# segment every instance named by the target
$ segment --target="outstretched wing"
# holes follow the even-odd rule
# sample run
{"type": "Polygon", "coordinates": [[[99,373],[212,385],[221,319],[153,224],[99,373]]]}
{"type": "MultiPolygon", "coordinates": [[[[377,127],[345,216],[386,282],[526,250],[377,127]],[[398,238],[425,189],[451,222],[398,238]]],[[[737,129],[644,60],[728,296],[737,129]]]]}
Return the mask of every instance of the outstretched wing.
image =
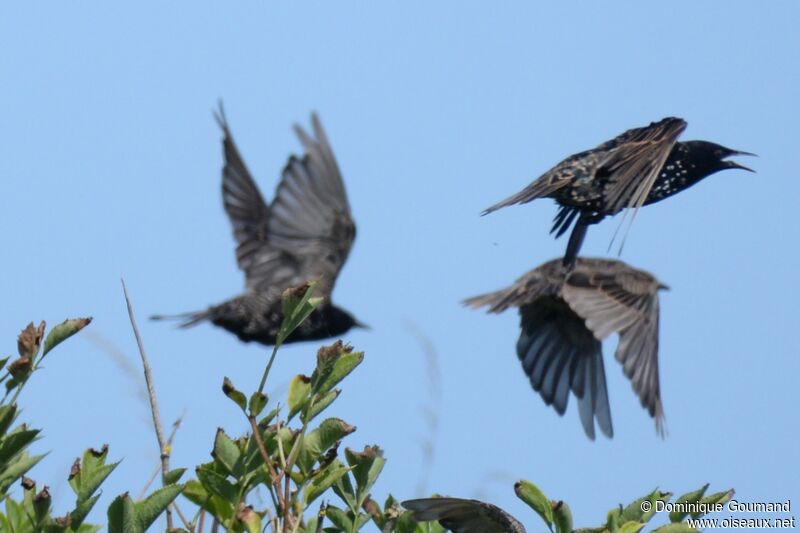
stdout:
{"type": "Polygon", "coordinates": [[[643,405],[656,420],[657,427],[661,433],[663,419],[663,411],[660,395],[658,371],[658,322],[659,318],[658,291],[662,287],[654,277],[645,272],[636,270],[621,262],[616,261],[594,260],[590,262],[584,260],[567,280],[562,290],[563,297],[576,314],[583,318],[587,327],[598,341],[617,331],[620,336],[616,357],[621,363],[643,405]]]}
{"type": "Polygon", "coordinates": [[[328,297],[331,292],[337,276],[347,258],[355,236],[355,228],[341,175],[326,135],[316,115],[312,114],[313,137],[296,125],[295,130],[305,150],[303,157],[291,156],[285,167],[272,204],[267,207],[239,155],[223,117],[221,121],[225,135],[226,164],[223,173],[223,196],[226,209],[233,224],[237,243],[237,261],[245,273],[247,289],[259,292],[282,289],[315,279],[319,281],[316,294],[328,297]]]}
{"type": "Polygon", "coordinates": [[[402,503],[403,507],[413,512],[414,519],[420,522],[437,520],[445,528],[455,533],[525,533],[525,528],[521,523],[508,513],[496,506],[476,500],[443,497],[408,500],[402,503]]]}
{"type": "Polygon", "coordinates": [[[223,132],[223,148],[225,161],[223,168],[222,193],[224,208],[233,226],[234,237],[237,243],[236,256],[238,266],[247,274],[257,255],[261,252],[267,241],[267,229],[269,209],[248,170],[239,152],[229,128],[221,102],[219,110],[215,117],[223,132]]]}
{"type": "Polygon", "coordinates": [[[647,319],[638,321],[620,332],[620,337],[615,357],[622,364],[626,376],[630,379],[642,405],[655,420],[658,433],[664,436],[664,414],[662,402],[660,396],[660,386],[658,366],[659,324],[659,305],[657,296],[652,299],[647,311],[647,319]]]}

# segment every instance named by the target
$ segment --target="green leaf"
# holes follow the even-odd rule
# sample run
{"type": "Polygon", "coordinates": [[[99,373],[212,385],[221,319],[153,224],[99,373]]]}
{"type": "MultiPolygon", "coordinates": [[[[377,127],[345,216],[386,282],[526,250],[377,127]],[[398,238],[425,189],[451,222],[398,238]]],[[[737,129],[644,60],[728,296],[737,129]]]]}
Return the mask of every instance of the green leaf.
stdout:
{"type": "Polygon", "coordinates": [[[356,494],[354,489],[350,480],[350,476],[345,475],[339,478],[333,485],[333,490],[344,502],[352,511],[357,512],[358,508],[356,501],[356,494]]]}
{"type": "Polygon", "coordinates": [[[42,490],[33,497],[33,507],[36,523],[37,524],[43,524],[46,518],[48,518],[50,513],[52,500],[49,490],[46,485],[42,490]]]}
{"type": "Polygon", "coordinates": [[[97,494],[77,504],[75,509],[69,514],[72,530],[82,525],[85,519],[101,495],[97,494]]]}
{"type": "Polygon", "coordinates": [[[382,450],[376,446],[366,446],[363,452],[355,452],[350,449],[345,449],[345,456],[352,469],[353,476],[356,482],[357,488],[357,507],[360,508],[380,473],[385,465],[385,461],[382,450]]]}
{"type": "Polygon", "coordinates": [[[283,321],[276,338],[277,345],[281,345],[291,334],[311,313],[324,299],[311,297],[318,282],[315,281],[299,287],[285,290],[282,296],[283,321]]]}
{"type": "Polygon", "coordinates": [[[29,456],[26,452],[22,452],[0,472],[0,494],[4,494],[8,488],[41,460],[46,455],[29,456]]]}
{"type": "Polygon", "coordinates": [[[12,526],[9,530],[13,531],[19,528],[13,526],[19,526],[27,517],[22,505],[21,505],[10,498],[6,498],[6,512],[8,519],[12,526]]]}
{"type": "Polygon", "coordinates": [[[351,469],[343,465],[338,459],[333,462],[316,474],[306,486],[304,490],[304,497],[305,505],[307,506],[327,490],[351,469]]]}
{"type": "Polygon", "coordinates": [[[278,413],[278,409],[277,407],[273,409],[258,422],[258,426],[262,428],[268,426],[277,415],[278,413]]]}
{"type": "MultiPolygon", "coordinates": [[[[700,501],[708,511],[704,512],[695,512],[691,513],[692,518],[697,518],[703,516],[709,512],[715,512],[714,506],[718,505],[721,507],[732,499],[735,493],[734,489],[715,493],[705,497],[700,501]]],[[[720,511],[724,510],[724,506],[721,510],[720,511]]]]}
{"type": "Polygon", "coordinates": [[[109,533],[143,533],[142,529],[140,528],[136,518],[135,504],[127,492],[115,498],[108,509],[108,529],[109,533]]]}
{"type": "Polygon", "coordinates": [[[16,416],[17,412],[17,408],[16,404],[11,404],[9,405],[4,405],[0,406],[0,437],[6,434],[7,430],[13,422],[16,416]]]}
{"type": "Polygon", "coordinates": [[[108,446],[104,444],[100,450],[90,448],[85,451],[82,460],[83,460],[84,468],[89,471],[94,471],[95,469],[104,465],[108,455],[108,446]]]}
{"type": "Polygon", "coordinates": [[[325,409],[338,397],[341,391],[337,389],[335,389],[315,398],[313,402],[305,414],[301,416],[302,423],[308,423],[321,413],[325,409]]]}
{"type": "Polygon", "coordinates": [[[346,532],[353,531],[353,523],[347,513],[341,509],[332,505],[328,505],[326,512],[326,517],[337,527],[346,532]]]}
{"type": "Polygon", "coordinates": [[[516,482],[514,487],[516,495],[525,503],[533,509],[546,523],[550,527],[553,523],[553,512],[549,500],[537,486],[530,482],[523,480],[516,482]]]}
{"type": "Polygon", "coordinates": [[[612,508],[607,514],[606,527],[610,532],[615,533],[619,530],[619,526],[622,521],[621,514],[622,516],[622,510],[619,508],[612,508]]]}
{"type": "Polygon", "coordinates": [[[95,533],[101,530],[102,526],[98,525],[86,524],[82,524],[77,528],[76,533],[95,533]]]}
{"type": "Polygon", "coordinates": [[[673,509],[669,514],[670,522],[674,523],[679,522],[689,514],[689,512],[682,510],[690,506],[684,504],[695,504],[699,503],[708,487],[710,485],[706,484],[698,489],[680,496],[675,502],[673,509]]]}
{"type": "Polygon", "coordinates": [[[643,529],[645,524],[638,522],[633,521],[629,521],[624,523],[617,529],[618,533],[638,533],[642,529],[643,529]]]}
{"type": "Polygon", "coordinates": [[[164,478],[164,483],[167,485],[171,485],[177,483],[186,471],[186,468],[177,468],[168,472],[164,478]]]}
{"type": "Polygon", "coordinates": [[[237,464],[240,461],[241,453],[238,446],[231,438],[227,436],[222,428],[218,428],[215,438],[214,449],[211,456],[222,465],[226,470],[228,474],[233,474],[237,464]]]}
{"type": "Polygon", "coordinates": [[[93,468],[89,468],[82,472],[77,493],[77,502],[81,503],[89,499],[111,473],[120,463],[120,461],[106,465],[98,465],[93,468]]]}
{"type": "Polygon", "coordinates": [[[237,492],[233,484],[224,477],[211,469],[203,466],[197,468],[196,472],[198,477],[204,488],[216,495],[222,498],[225,502],[234,503],[237,501],[237,492]]]}
{"type": "Polygon", "coordinates": [[[651,533],[696,533],[699,531],[697,529],[690,527],[685,523],[681,522],[679,523],[673,523],[654,529],[651,533]]]}
{"type": "Polygon", "coordinates": [[[425,533],[424,524],[418,524],[413,518],[413,514],[409,510],[399,515],[396,521],[394,531],[397,533],[425,533]]]}
{"type": "Polygon", "coordinates": [[[634,501],[623,509],[621,515],[620,519],[623,523],[629,521],[634,521],[644,523],[648,522],[655,514],[658,502],[666,503],[671,497],[671,493],[663,493],[656,488],[650,493],[634,501]],[[642,504],[649,501],[649,510],[646,512],[642,510],[642,504]]]}
{"type": "Polygon", "coordinates": [[[184,485],[183,495],[193,503],[201,507],[218,519],[221,523],[230,520],[233,516],[233,504],[229,503],[218,496],[210,493],[198,480],[191,480],[184,485]]]}
{"type": "Polygon", "coordinates": [[[163,487],[156,490],[143,500],[135,504],[136,514],[137,519],[142,531],[147,530],[150,525],[164,512],[172,501],[180,494],[183,489],[183,485],[174,484],[163,487]]]}
{"type": "Polygon", "coordinates": [[[559,501],[557,502],[551,502],[551,506],[554,524],[555,524],[557,533],[572,533],[573,529],[572,515],[569,507],[564,501],[559,501]]]}
{"type": "Polygon", "coordinates": [[[363,352],[352,353],[348,346],[343,346],[339,341],[338,346],[340,350],[330,369],[323,375],[318,376],[317,382],[315,384],[314,391],[318,393],[324,393],[331,390],[346,377],[363,361],[364,357],[363,352]]]}
{"type": "Polygon", "coordinates": [[[369,521],[371,517],[367,514],[359,512],[356,516],[354,523],[353,531],[359,531],[363,526],[365,524],[369,521]]]}
{"type": "Polygon", "coordinates": [[[347,435],[355,431],[355,427],[350,425],[338,418],[327,418],[317,428],[307,434],[304,440],[304,447],[297,463],[305,473],[309,472],[315,462],[319,460],[323,453],[337,442],[347,435]]]}
{"type": "Polygon", "coordinates": [[[245,395],[234,387],[232,383],[228,377],[224,377],[222,389],[224,394],[238,405],[243,412],[246,412],[247,402],[245,395]]]}
{"type": "Polygon", "coordinates": [[[43,357],[56,346],[82,329],[91,323],[92,317],[75,319],[68,319],[51,329],[45,340],[42,355],[43,357]]]}
{"type": "Polygon", "coordinates": [[[262,392],[256,391],[251,396],[248,403],[249,413],[250,416],[255,417],[259,416],[265,407],[268,401],[268,396],[262,392]]]}
{"type": "Polygon", "coordinates": [[[18,429],[0,440],[0,465],[6,463],[35,440],[41,430],[34,430],[18,429]]]}
{"type": "Polygon", "coordinates": [[[307,376],[301,375],[296,375],[290,382],[287,402],[289,409],[288,419],[292,419],[297,413],[303,409],[310,399],[311,381],[307,376]]]}

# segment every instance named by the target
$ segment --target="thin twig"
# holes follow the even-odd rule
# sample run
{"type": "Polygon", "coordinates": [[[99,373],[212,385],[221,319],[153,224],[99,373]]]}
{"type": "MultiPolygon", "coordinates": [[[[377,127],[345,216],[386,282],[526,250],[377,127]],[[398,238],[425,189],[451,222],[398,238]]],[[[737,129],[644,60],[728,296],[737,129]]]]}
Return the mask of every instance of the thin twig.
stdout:
{"type": "Polygon", "coordinates": [[[263,393],[264,388],[270,371],[280,345],[276,344],[273,348],[273,350],[269,359],[261,380],[258,391],[259,393],[263,393]]]}
{"type": "Polygon", "coordinates": [[[284,516],[284,531],[288,533],[288,532],[292,530],[291,523],[292,525],[292,520],[290,516],[291,503],[290,498],[291,493],[290,490],[290,484],[291,478],[288,470],[284,470],[285,488],[284,500],[286,503],[286,512],[284,516]]]}
{"type": "Polygon", "coordinates": [[[261,456],[268,468],[271,478],[272,484],[276,489],[281,510],[283,512],[285,505],[280,490],[280,477],[273,465],[266,450],[258,425],[254,416],[250,416],[249,419],[253,431],[253,435],[255,439],[261,456]]]}
{"type": "Polygon", "coordinates": [[[177,504],[173,503],[174,508],[180,519],[183,523],[185,528],[191,533],[192,533],[196,530],[191,523],[185,515],[181,511],[177,504]]]}
{"type": "MultiPolygon", "coordinates": [[[[170,451],[172,448],[172,443],[186,413],[185,410],[181,415],[173,424],[171,432],[167,440],[167,446],[170,451]]],[[[161,465],[158,465],[154,471],[146,484],[139,493],[137,499],[141,500],[145,495],[150,486],[153,482],[161,469],[161,465]]]]}
{"type": "Polygon", "coordinates": [[[197,533],[203,533],[204,528],[205,516],[205,510],[201,510],[201,512],[198,519],[197,527],[196,529],[197,533]]]}
{"type": "MultiPolygon", "coordinates": [[[[155,432],[160,452],[162,471],[162,484],[166,486],[166,477],[169,471],[169,449],[166,447],[159,412],[156,394],[151,371],[138,328],[128,294],[124,279],[121,279],[125,299],[130,320],[142,361],[145,379],[149,397],[155,432]]],[[[168,506],[166,511],[167,531],[171,531],[173,528],[172,510],[168,506]]]]}

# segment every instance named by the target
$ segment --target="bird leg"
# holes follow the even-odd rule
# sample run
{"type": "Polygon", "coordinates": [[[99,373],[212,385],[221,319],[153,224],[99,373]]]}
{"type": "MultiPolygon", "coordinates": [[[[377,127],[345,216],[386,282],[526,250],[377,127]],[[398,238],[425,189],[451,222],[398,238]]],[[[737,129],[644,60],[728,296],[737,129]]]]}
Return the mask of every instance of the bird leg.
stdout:
{"type": "Polygon", "coordinates": [[[567,272],[571,272],[574,268],[577,256],[587,232],[588,224],[584,223],[582,219],[580,219],[574,226],[570,236],[567,248],[562,264],[564,268],[567,272]]]}

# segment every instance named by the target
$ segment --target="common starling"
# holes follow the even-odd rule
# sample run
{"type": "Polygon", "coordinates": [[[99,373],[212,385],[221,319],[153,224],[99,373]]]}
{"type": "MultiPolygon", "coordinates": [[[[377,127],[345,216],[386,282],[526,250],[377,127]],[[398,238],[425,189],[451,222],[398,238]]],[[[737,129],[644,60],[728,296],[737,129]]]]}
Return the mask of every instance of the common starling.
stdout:
{"type": "Polygon", "coordinates": [[[553,198],[561,206],[555,218],[551,231],[558,239],[575,222],[563,261],[564,266],[569,268],[573,266],[589,226],[628,207],[637,211],[641,206],[651,204],[678,193],[714,173],[729,168],[752,170],[726,158],[736,155],[754,155],[704,141],[675,142],[688,124],[680,118],[668,117],[645,127],[631,129],[593,149],[570,156],[537,179],[520,192],[486,209],[484,215],[506,206],[527,203],[538,198],[553,198]]]}
{"type": "Polygon", "coordinates": [[[525,528],[518,520],[497,506],[476,500],[445,497],[439,498],[426,498],[409,500],[402,502],[403,507],[413,512],[413,519],[419,522],[438,521],[441,526],[455,533],[525,533],[525,528]]]}
{"type": "Polygon", "coordinates": [[[513,285],[503,290],[467,299],[465,305],[475,308],[487,306],[490,313],[499,313],[511,307],[519,308],[521,319],[521,333],[516,346],[517,354],[534,390],[538,392],[547,405],[552,405],[559,415],[563,415],[567,407],[570,389],[577,399],[580,418],[586,435],[594,440],[594,419],[606,437],[612,438],[613,432],[602,354],[602,341],[613,332],[620,334],[616,355],[641,402],[655,420],[658,433],[663,436],[663,410],[660,394],[658,367],[659,304],[658,290],[667,288],[649,273],[635,269],[620,261],[578,257],[574,270],[565,276],[559,260],[555,259],[543,264],[519,278],[513,285]]]}
{"type": "Polygon", "coordinates": [[[336,279],[350,252],[356,232],[342,177],[322,125],[314,113],[311,117],[314,139],[296,124],[295,131],[306,151],[302,158],[292,155],[285,166],[273,202],[268,206],[240,156],[221,106],[215,117],[223,131],[224,164],[222,186],[224,208],[230,219],[237,244],[236,255],[238,265],[245,275],[245,292],[241,295],[202,311],[167,317],[154,315],[153,319],[173,318],[182,319],[181,327],[186,328],[206,320],[235,334],[242,341],[274,345],[283,318],[281,297],[284,290],[318,279],[315,295],[324,297],[324,301],[294,332],[285,342],[323,339],[340,335],[355,327],[365,327],[346,311],[332,304],[330,298],[336,279]]]}

